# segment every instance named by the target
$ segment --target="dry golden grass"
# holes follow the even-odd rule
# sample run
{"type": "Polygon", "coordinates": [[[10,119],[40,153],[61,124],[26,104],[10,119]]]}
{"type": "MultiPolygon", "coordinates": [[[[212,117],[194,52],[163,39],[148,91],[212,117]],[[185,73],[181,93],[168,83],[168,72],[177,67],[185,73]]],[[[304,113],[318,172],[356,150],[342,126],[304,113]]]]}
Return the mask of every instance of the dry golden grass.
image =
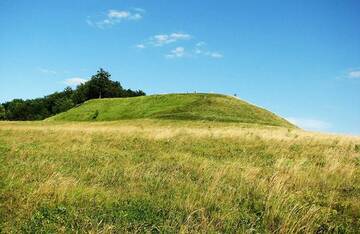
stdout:
{"type": "Polygon", "coordinates": [[[0,230],[4,232],[78,232],[101,233],[134,232],[174,232],[269,233],[358,232],[360,224],[360,138],[307,132],[301,130],[263,126],[204,122],[135,120],[127,121],[94,123],[0,122],[0,230]]]}

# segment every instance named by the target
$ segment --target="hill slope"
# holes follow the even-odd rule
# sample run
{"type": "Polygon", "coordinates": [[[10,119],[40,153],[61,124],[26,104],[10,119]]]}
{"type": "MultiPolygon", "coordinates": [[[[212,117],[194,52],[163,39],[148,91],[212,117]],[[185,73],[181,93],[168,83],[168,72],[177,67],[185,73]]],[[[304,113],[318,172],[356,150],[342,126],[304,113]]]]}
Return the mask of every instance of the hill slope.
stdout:
{"type": "Polygon", "coordinates": [[[78,107],[50,118],[47,120],[64,121],[110,121],[128,119],[140,119],[144,118],[155,119],[199,120],[205,120],[227,122],[234,122],[251,123],[289,127],[295,127],[285,120],[266,110],[229,96],[214,94],[167,94],[165,95],[157,95],[128,98],[101,99],[91,100],[78,107]]]}

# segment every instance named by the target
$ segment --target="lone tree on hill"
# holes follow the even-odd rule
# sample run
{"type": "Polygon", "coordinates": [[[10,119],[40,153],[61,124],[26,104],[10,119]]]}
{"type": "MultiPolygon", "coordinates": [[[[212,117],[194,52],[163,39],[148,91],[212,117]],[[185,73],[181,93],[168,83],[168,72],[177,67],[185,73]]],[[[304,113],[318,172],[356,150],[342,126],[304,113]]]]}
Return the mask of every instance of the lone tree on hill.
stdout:
{"type": "Polygon", "coordinates": [[[114,92],[119,92],[123,89],[120,84],[119,82],[115,82],[110,80],[111,74],[101,68],[100,69],[96,74],[92,76],[90,81],[89,82],[90,95],[93,96],[97,95],[96,96],[101,99],[102,97],[115,96],[119,96],[112,92],[116,91],[114,92]]]}
{"type": "Polygon", "coordinates": [[[78,86],[74,94],[74,101],[76,105],[90,99],[104,98],[123,97],[127,97],[142,96],[146,94],[143,91],[139,90],[134,91],[130,89],[124,89],[118,81],[112,81],[110,73],[101,68],[96,74],[92,76],[90,80],[78,86]]]}

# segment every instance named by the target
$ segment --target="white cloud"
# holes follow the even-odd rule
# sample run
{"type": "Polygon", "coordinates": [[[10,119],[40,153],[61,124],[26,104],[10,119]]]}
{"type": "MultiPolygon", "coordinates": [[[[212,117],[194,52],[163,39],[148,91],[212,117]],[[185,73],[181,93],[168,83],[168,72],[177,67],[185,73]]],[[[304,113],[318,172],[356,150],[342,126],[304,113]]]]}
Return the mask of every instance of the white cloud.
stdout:
{"type": "Polygon", "coordinates": [[[37,69],[41,72],[41,73],[54,75],[58,73],[57,72],[53,70],[42,68],[37,69]]]}
{"type": "Polygon", "coordinates": [[[215,52],[211,52],[208,54],[211,58],[215,58],[218,59],[223,58],[223,55],[221,53],[215,52]]]}
{"type": "Polygon", "coordinates": [[[203,41],[201,41],[197,43],[196,42],[194,51],[195,55],[201,56],[199,55],[207,56],[211,58],[218,59],[220,59],[224,57],[222,53],[218,52],[215,52],[207,50],[206,46],[207,44],[203,41]]]}
{"type": "Polygon", "coordinates": [[[178,47],[173,50],[171,50],[169,54],[165,55],[168,58],[179,58],[184,57],[185,53],[185,48],[181,47],[178,47]]]}
{"type": "Polygon", "coordinates": [[[73,86],[79,85],[86,82],[87,80],[82,78],[76,77],[72,78],[70,78],[65,80],[64,83],[68,85],[73,86]]]}
{"type": "Polygon", "coordinates": [[[214,52],[206,50],[206,48],[204,48],[206,44],[204,43],[197,43],[194,50],[195,55],[201,55],[216,59],[220,59],[224,57],[223,54],[222,54],[218,52],[214,52]]]}
{"type": "Polygon", "coordinates": [[[177,58],[186,56],[189,57],[204,56],[215,59],[219,59],[223,58],[223,54],[222,54],[218,52],[214,52],[208,51],[204,48],[201,48],[206,44],[201,44],[201,46],[195,45],[195,47],[192,51],[185,53],[185,49],[182,47],[178,47],[170,52],[170,53],[165,56],[168,58],[177,58]]]}
{"type": "Polygon", "coordinates": [[[139,44],[135,46],[137,47],[135,48],[142,49],[143,49],[147,47],[143,44],[139,44]]]}
{"type": "Polygon", "coordinates": [[[192,37],[188,34],[184,33],[172,33],[170,36],[170,38],[172,38],[176,40],[186,40],[191,38],[192,37]]]}
{"type": "Polygon", "coordinates": [[[177,32],[176,33],[166,34],[160,34],[152,36],[147,42],[149,44],[155,46],[161,46],[179,41],[188,40],[192,38],[192,37],[190,34],[177,32]]]}
{"type": "Polygon", "coordinates": [[[348,77],[352,79],[359,79],[360,77],[360,70],[356,70],[352,71],[348,73],[348,77]]]}
{"type": "Polygon", "coordinates": [[[125,19],[129,17],[131,16],[129,15],[131,15],[129,11],[123,11],[113,10],[109,10],[107,15],[109,19],[115,18],[120,19],[125,19]]]}
{"type": "Polygon", "coordinates": [[[287,120],[292,123],[299,127],[304,129],[307,130],[321,131],[328,130],[331,126],[331,124],[327,122],[320,120],[308,118],[302,118],[292,117],[288,117],[287,120]]]}
{"type": "Polygon", "coordinates": [[[126,20],[129,21],[139,20],[143,18],[143,15],[146,11],[140,8],[135,8],[131,11],[119,10],[110,9],[107,13],[106,18],[95,22],[88,18],[86,21],[88,25],[97,27],[102,29],[119,23],[126,20]]]}
{"type": "Polygon", "coordinates": [[[137,12],[144,13],[146,12],[146,10],[142,8],[133,8],[133,10],[137,12]]]}
{"type": "MultiPolygon", "coordinates": [[[[215,59],[220,59],[224,57],[222,53],[214,51],[211,51],[206,48],[207,46],[206,42],[202,41],[198,41],[197,43],[191,42],[193,48],[185,53],[185,47],[179,46],[164,56],[167,58],[176,58],[185,57],[191,58],[203,56],[203,57],[207,57],[215,59]]],[[[139,49],[143,49],[149,47],[160,47],[177,42],[181,42],[186,41],[193,39],[193,36],[187,33],[179,32],[175,32],[170,34],[158,34],[153,36],[139,44],[138,43],[135,47],[139,49]]]]}

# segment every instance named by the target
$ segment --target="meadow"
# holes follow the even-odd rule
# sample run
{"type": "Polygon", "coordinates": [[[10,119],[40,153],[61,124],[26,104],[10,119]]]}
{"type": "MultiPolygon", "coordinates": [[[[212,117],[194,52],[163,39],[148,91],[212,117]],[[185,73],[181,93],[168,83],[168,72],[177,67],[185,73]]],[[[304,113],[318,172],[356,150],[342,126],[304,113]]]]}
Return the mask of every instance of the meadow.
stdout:
{"type": "Polygon", "coordinates": [[[156,120],[141,119],[106,122],[55,122],[50,121],[34,122],[0,122],[0,233],[67,233],[71,232],[88,233],[144,233],[292,233],[357,233],[360,227],[360,138],[307,132],[294,128],[225,122],[156,120]]]}

